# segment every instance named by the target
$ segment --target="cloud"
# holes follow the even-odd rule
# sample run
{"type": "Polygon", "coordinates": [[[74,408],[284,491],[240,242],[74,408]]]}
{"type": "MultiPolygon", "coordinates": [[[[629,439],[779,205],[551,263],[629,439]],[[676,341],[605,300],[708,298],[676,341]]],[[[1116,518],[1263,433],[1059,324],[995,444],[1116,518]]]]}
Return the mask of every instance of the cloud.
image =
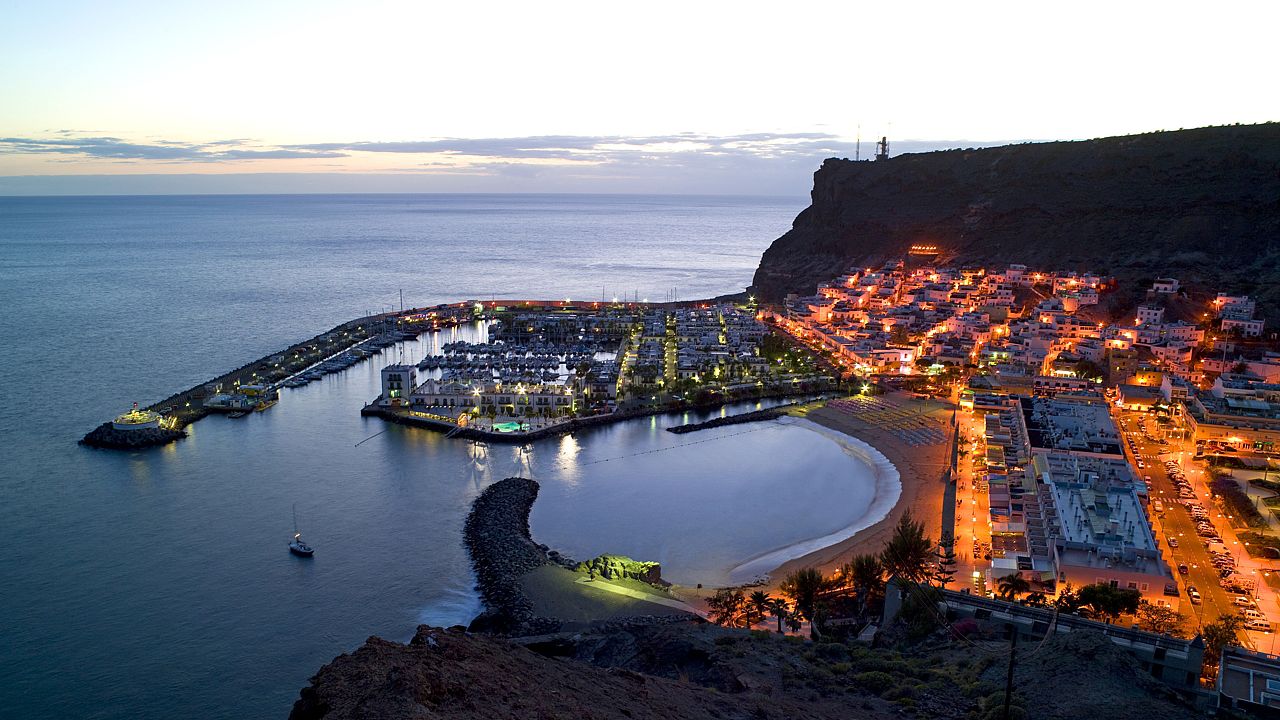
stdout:
{"type": "Polygon", "coordinates": [[[577,161],[585,156],[607,156],[632,151],[687,152],[755,152],[764,147],[780,150],[791,148],[799,152],[806,145],[833,144],[835,136],[822,133],[757,133],[723,136],[713,136],[692,132],[652,136],[619,136],[615,135],[581,136],[551,135],[508,138],[449,138],[415,141],[362,141],[343,143],[319,143],[281,146],[295,150],[415,154],[442,154],[490,158],[553,158],[577,161]]]}
{"type": "MultiPolygon", "coordinates": [[[[75,136],[61,130],[50,137],[0,137],[0,154],[35,154],[121,161],[149,161],[161,163],[210,163],[255,160],[326,159],[347,158],[356,153],[403,155],[433,155],[455,163],[497,167],[518,163],[625,165],[638,160],[668,166],[675,162],[723,164],[728,158],[779,160],[801,159],[810,163],[827,156],[850,157],[860,153],[854,142],[828,133],[751,133],[719,136],[695,133],[682,133],[647,136],[596,135],[592,136],[549,135],[507,138],[444,138],[404,141],[365,141],[267,145],[244,139],[228,139],[199,143],[164,139],[136,142],[112,136],[75,136]]],[[[905,141],[892,146],[896,153],[969,146],[975,143],[905,141]]],[[[864,148],[866,158],[873,154],[874,142],[869,140],[864,148]]]]}
{"type": "Polygon", "coordinates": [[[259,159],[334,158],[348,156],[342,152],[276,148],[262,149],[239,147],[239,141],[220,141],[198,144],[167,140],[158,140],[148,143],[131,142],[115,137],[66,137],[63,132],[61,137],[43,138],[0,137],[0,154],[45,154],[125,161],[145,160],[163,162],[211,162],[259,159]]]}
{"type": "MultiPolygon", "coordinates": [[[[875,138],[858,145],[847,138],[823,132],[710,134],[690,133],[638,136],[610,135],[547,135],[507,138],[438,138],[403,141],[362,141],[275,145],[246,139],[228,139],[197,143],[155,138],[135,142],[103,133],[72,135],[51,132],[46,137],[0,137],[0,156],[40,155],[63,176],[73,164],[95,159],[127,166],[130,175],[151,167],[176,179],[175,166],[207,167],[267,160],[278,164],[252,166],[263,181],[250,181],[251,172],[236,174],[245,189],[297,187],[294,191],[313,192],[319,187],[357,191],[543,192],[647,192],[689,194],[787,195],[807,191],[814,171],[829,157],[870,159],[875,153],[875,138]],[[297,159],[314,160],[303,172],[283,172],[284,166],[297,159]]],[[[904,141],[891,144],[893,154],[1003,144],[960,141],[904,141]]],[[[10,179],[11,186],[45,187],[49,191],[76,184],[37,181],[32,177],[10,179]]],[[[222,188],[226,180],[191,180],[181,187],[222,188]]],[[[141,187],[141,181],[120,181],[119,187],[141,187]]],[[[108,179],[93,179],[92,187],[111,185],[108,179]]],[[[191,177],[215,175],[192,169],[191,177]]]]}

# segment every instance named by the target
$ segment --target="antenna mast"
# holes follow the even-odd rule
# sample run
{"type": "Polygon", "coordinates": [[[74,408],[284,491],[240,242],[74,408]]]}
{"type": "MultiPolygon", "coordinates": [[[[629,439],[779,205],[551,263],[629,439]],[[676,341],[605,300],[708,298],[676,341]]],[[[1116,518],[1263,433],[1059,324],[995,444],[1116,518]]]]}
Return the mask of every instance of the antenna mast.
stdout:
{"type": "Polygon", "coordinates": [[[882,136],[882,139],[877,143],[875,159],[877,161],[888,160],[889,144],[886,136],[882,136]]]}

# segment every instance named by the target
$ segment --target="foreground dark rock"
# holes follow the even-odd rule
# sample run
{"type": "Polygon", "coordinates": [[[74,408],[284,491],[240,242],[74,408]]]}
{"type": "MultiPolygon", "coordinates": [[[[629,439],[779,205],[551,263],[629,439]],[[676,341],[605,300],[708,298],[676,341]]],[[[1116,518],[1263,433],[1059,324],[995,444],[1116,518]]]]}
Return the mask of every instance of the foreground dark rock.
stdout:
{"type": "MultiPolygon", "coordinates": [[[[816,644],[766,633],[752,634],[705,624],[677,623],[662,625],[618,625],[601,630],[513,640],[422,626],[408,645],[372,638],[353,653],[341,655],[315,675],[294,706],[290,720],[387,720],[403,718],[691,718],[754,719],[765,718],[886,718],[919,717],[960,720],[1001,717],[1006,649],[936,644],[904,652],[833,643],[816,644]]],[[[1089,633],[1073,634],[1022,648],[1015,678],[1015,717],[1183,720],[1202,716],[1137,666],[1136,661],[1106,638],[1089,633]]]]}
{"type": "Polygon", "coordinates": [[[852,264],[865,265],[904,255],[911,243],[934,243],[953,253],[957,263],[981,263],[1001,267],[1020,262],[1037,268],[1087,270],[1112,274],[1122,281],[1140,281],[1167,275],[1212,291],[1235,291],[1259,298],[1259,310],[1273,321],[1280,312],[1280,226],[1280,123],[1152,133],[1075,142],[1034,143],[991,148],[901,155],[879,163],[828,159],[815,174],[811,205],[797,216],[792,229],[768,247],[753,280],[757,295],[775,302],[789,292],[806,293],[852,264]]]}
{"type": "Polygon", "coordinates": [[[159,428],[148,428],[123,431],[115,428],[111,422],[106,422],[87,434],[79,442],[84,445],[101,448],[129,450],[145,448],[162,445],[188,436],[186,430],[171,430],[159,428]]]}

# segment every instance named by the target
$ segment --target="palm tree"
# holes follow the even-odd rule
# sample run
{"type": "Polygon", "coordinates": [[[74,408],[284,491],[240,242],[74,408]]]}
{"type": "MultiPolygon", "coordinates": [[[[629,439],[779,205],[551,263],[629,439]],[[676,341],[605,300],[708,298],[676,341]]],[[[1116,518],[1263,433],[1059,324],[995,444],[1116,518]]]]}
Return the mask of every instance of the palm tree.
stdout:
{"type": "Polygon", "coordinates": [[[884,587],[884,566],[879,556],[871,554],[860,554],[853,557],[851,561],[844,566],[843,575],[856,592],[864,610],[872,598],[882,594],[884,587]]]}
{"type": "Polygon", "coordinates": [[[1001,598],[1005,600],[1012,601],[1016,600],[1018,596],[1028,593],[1031,589],[1030,583],[1019,571],[1012,575],[1005,576],[999,580],[998,587],[998,591],[1001,598]]]}
{"type": "Polygon", "coordinates": [[[788,606],[782,598],[770,598],[769,607],[769,612],[777,621],[777,630],[779,634],[783,634],[783,622],[789,618],[788,606]]]}
{"type": "Polygon", "coordinates": [[[923,524],[914,520],[909,509],[901,517],[881,556],[886,573],[891,577],[895,576],[916,583],[924,582],[932,576],[933,545],[925,534],[923,524]]]}
{"type": "Polygon", "coordinates": [[[749,611],[749,616],[748,625],[752,625],[766,618],[769,614],[771,598],[768,594],[761,590],[754,590],[746,600],[749,611]]]}
{"type": "Polygon", "coordinates": [[[830,588],[831,584],[819,571],[813,568],[804,568],[789,574],[780,586],[781,592],[793,601],[796,615],[812,621],[818,596],[830,588]]]}

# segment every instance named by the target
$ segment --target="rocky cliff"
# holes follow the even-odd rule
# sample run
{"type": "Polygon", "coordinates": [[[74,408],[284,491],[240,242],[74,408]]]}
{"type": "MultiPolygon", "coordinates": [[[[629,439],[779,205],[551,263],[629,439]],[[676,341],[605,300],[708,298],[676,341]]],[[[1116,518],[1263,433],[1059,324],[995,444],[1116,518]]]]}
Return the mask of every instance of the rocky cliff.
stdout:
{"type": "Polygon", "coordinates": [[[902,256],[912,243],[938,244],[956,263],[1025,264],[1039,268],[1092,270],[1135,281],[1168,274],[1204,288],[1245,292],[1260,298],[1260,312],[1274,319],[1280,313],[1280,224],[1280,122],[1259,125],[1215,127],[1072,142],[1039,143],[902,155],[878,162],[830,159],[815,173],[811,205],[797,216],[792,229],[768,248],[754,277],[754,289],[763,299],[776,301],[789,292],[805,293],[849,267],[902,256]]]}

